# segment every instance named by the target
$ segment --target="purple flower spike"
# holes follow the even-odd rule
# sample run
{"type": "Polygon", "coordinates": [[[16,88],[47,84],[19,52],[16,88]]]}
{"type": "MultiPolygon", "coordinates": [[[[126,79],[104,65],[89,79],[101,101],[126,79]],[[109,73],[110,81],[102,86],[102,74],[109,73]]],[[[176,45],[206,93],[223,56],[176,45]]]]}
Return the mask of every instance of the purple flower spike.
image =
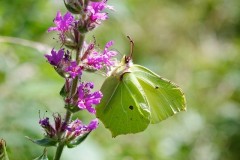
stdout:
{"type": "Polygon", "coordinates": [[[62,17],[61,13],[59,12],[61,11],[58,11],[56,16],[54,20],[54,22],[56,26],[57,27],[50,27],[48,30],[48,32],[54,31],[58,31],[62,33],[63,33],[69,30],[71,27],[74,21],[74,18],[70,12],[68,12],[62,17]]]}
{"type": "Polygon", "coordinates": [[[93,93],[90,93],[90,91],[93,87],[93,83],[85,83],[87,84],[81,83],[79,87],[78,88],[78,107],[83,110],[84,109],[88,110],[90,113],[95,114],[96,112],[95,108],[92,107],[92,105],[96,105],[99,104],[103,95],[102,94],[100,91],[97,91],[93,93]]]}
{"type": "Polygon", "coordinates": [[[54,66],[57,66],[62,59],[63,59],[64,55],[64,50],[62,49],[61,48],[58,52],[53,49],[52,48],[51,55],[45,54],[45,56],[50,64],[54,66]]]}
{"type": "Polygon", "coordinates": [[[74,79],[76,77],[80,75],[82,75],[82,70],[80,66],[79,67],[75,61],[74,61],[72,62],[71,62],[70,66],[66,68],[66,73],[67,71],[70,75],[70,77],[74,79]]]}

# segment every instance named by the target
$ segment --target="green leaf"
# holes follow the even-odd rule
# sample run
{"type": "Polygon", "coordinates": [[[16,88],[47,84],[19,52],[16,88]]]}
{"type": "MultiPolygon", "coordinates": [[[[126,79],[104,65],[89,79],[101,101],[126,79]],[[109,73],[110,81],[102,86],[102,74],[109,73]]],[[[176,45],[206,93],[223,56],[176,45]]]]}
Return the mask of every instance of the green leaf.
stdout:
{"type": "Polygon", "coordinates": [[[80,110],[79,107],[70,105],[67,105],[63,108],[65,108],[71,112],[72,113],[78,112],[80,110]]]}
{"type": "Polygon", "coordinates": [[[47,149],[45,148],[42,155],[34,159],[35,160],[48,160],[47,153],[47,149]]]}
{"type": "Polygon", "coordinates": [[[0,141],[0,160],[9,160],[8,155],[6,149],[6,143],[2,138],[0,141]]]}
{"type": "Polygon", "coordinates": [[[133,64],[129,61],[129,57],[127,58],[124,57],[121,65],[113,71],[111,76],[106,79],[101,88],[101,92],[103,93],[103,97],[100,104],[96,106],[97,116],[103,123],[111,132],[113,137],[123,134],[135,133],[140,132],[146,129],[150,123],[157,123],[177,113],[177,112],[186,110],[186,102],[184,94],[178,86],[170,81],[163,78],[154,73],[146,68],[142,66],[133,64]]]}
{"type": "Polygon", "coordinates": [[[42,138],[44,139],[34,140],[26,136],[26,138],[33,142],[34,143],[41,146],[48,147],[53,146],[57,146],[55,145],[59,142],[55,139],[54,139],[47,137],[42,138]]]}
{"type": "Polygon", "coordinates": [[[90,133],[90,132],[83,135],[84,136],[78,137],[78,138],[71,141],[67,143],[67,147],[69,148],[73,148],[77,146],[85,140],[90,133]]]}
{"type": "Polygon", "coordinates": [[[65,90],[65,86],[64,84],[59,94],[64,98],[67,96],[67,92],[65,90]]]}

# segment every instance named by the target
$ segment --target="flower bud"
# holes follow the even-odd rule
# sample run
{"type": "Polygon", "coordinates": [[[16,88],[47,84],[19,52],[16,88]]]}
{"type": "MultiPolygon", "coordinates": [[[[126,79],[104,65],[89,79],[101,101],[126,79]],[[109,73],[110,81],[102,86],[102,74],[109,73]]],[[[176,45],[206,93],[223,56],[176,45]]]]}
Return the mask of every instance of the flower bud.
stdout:
{"type": "Polygon", "coordinates": [[[58,66],[54,68],[58,74],[64,78],[66,78],[70,77],[70,74],[66,72],[66,68],[70,65],[70,61],[68,60],[63,59],[63,61],[62,59],[58,66]]]}
{"type": "Polygon", "coordinates": [[[87,29],[86,24],[87,20],[79,20],[78,25],[78,29],[80,33],[84,34],[88,32],[88,27],[87,29]]]}
{"type": "Polygon", "coordinates": [[[77,48],[77,44],[75,38],[75,37],[72,32],[66,32],[64,36],[63,44],[67,47],[71,49],[76,49],[77,48]]]}
{"type": "Polygon", "coordinates": [[[68,10],[69,11],[74,14],[81,14],[83,10],[83,1],[81,0],[64,0],[64,3],[66,7],[68,10]]]}

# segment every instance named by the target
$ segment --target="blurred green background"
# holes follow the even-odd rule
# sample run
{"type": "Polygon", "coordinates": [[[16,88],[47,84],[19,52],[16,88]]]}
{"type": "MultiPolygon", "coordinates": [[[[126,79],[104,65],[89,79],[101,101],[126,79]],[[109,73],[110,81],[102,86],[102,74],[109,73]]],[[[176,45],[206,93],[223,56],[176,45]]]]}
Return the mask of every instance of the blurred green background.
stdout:
{"type": "MultiPolygon", "coordinates": [[[[109,40],[114,40],[117,44],[113,47],[121,54],[129,54],[129,42],[126,36],[130,35],[135,42],[134,55],[134,62],[146,66],[160,75],[177,83],[185,92],[188,110],[180,113],[156,125],[152,125],[144,132],[133,135],[120,136],[112,139],[110,133],[101,123],[99,128],[81,145],[73,149],[64,149],[63,160],[83,159],[88,160],[202,160],[240,160],[240,154],[240,26],[240,0],[234,0],[141,0],[109,0],[109,4],[115,7],[115,12],[109,11],[110,19],[88,36],[89,41],[94,34],[101,47],[109,40]]],[[[55,112],[64,113],[63,103],[58,93],[64,82],[46,62],[43,56],[52,47],[58,47],[53,37],[58,38],[55,33],[46,33],[47,28],[53,25],[52,21],[57,10],[66,11],[61,0],[14,0],[10,1],[0,0],[0,138],[4,138],[7,142],[10,160],[24,160],[32,159],[40,155],[43,149],[33,144],[23,136],[29,136],[35,138],[42,138],[43,132],[38,124],[39,112],[48,116],[55,112]],[[9,39],[9,37],[16,37],[21,39],[9,39]]],[[[84,79],[96,82],[98,90],[105,77],[90,74],[84,79]]],[[[77,116],[83,117],[87,123],[90,118],[86,111],[77,116]]],[[[49,156],[53,157],[53,149],[49,149],[49,156]]]]}

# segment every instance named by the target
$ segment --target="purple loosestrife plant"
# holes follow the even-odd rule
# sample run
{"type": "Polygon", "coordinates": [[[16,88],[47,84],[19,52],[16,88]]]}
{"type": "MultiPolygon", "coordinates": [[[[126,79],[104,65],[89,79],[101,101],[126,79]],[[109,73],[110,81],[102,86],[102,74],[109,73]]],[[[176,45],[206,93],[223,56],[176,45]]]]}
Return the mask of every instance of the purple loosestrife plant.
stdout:
{"type": "MultiPolygon", "coordinates": [[[[103,23],[102,22],[108,19],[108,15],[105,10],[113,10],[113,7],[107,5],[107,0],[64,0],[64,3],[69,12],[63,15],[58,11],[54,21],[55,26],[49,28],[48,32],[52,31],[57,32],[61,44],[59,49],[52,49],[51,53],[45,54],[46,60],[65,81],[60,93],[65,104],[66,114],[63,116],[58,113],[53,114],[54,124],[49,117],[40,118],[39,123],[45,132],[43,139],[37,140],[31,140],[37,144],[46,147],[53,146],[57,147],[54,160],[59,160],[65,146],[72,148],[77,146],[86,139],[89,134],[98,127],[98,119],[91,120],[87,126],[83,119],[72,119],[73,114],[87,110],[86,114],[96,115],[111,132],[113,137],[120,135],[134,133],[142,132],[151,124],[157,123],[177,113],[177,112],[186,110],[184,94],[178,86],[170,81],[163,78],[146,68],[132,63],[132,58],[134,42],[129,38],[131,45],[130,55],[122,57],[121,63],[114,58],[118,53],[110,49],[114,42],[108,41],[103,49],[98,49],[94,38],[94,43],[85,41],[85,36],[91,31],[103,23]],[[93,82],[87,82],[83,81],[82,76],[87,72],[93,73],[99,71],[104,72],[107,77],[103,84],[100,91],[93,91],[94,86],[93,82]]],[[[46,157],[46,150],[44,150],[42,157],[46,157]]]]}
{"type": "Polygon", "coordinates": [[[53,123],[50,122],[51,118],[47,117],[41,118],[38,122],[45,132],[43,140],[31,140],[37,144],[46,147],[53,146],[57,146],[54,160],[59,160],[61,156],[64,146],[71,148],[78,145],[94,130],[98,127],[98,119],[94,119],[87,125],[83,124],[83,120],[77,119],[72,119],[73,114],[80,111],[87,110],[86,114],[96,114],[95,105],[99,104],[103,96],[101,91],[91,91],[94,87],[93,82],[84,82],[81,77],[86,71],[95,72],[100,70],[107,72],[111,71],[111,68],[116,65],[114,57],[118,53],[109,49],[113,45],[113,41],[108,42],[102,52],[96,47],[95,43],[89,43],[85,41],[85,35],[90,31],[101,25],[104,20],[108,19],[108,15],[105,11],[105,9],[114,9],[110,6],[108,6],[106,0],[95,2],[88,0],[64,0],[65,5],[69,11],[63,15],[59,10],[53,22],[56,25],[49,28],[47,32],[57,32],[62,47],[58,49],[52,49],[51,53],[46,53],[45,57],[47,61],[56,71],[61,77],[65,79],[65,83],[60,93],[65,103],[66,114],[63,116],[57,113],[53,115],[53,123]]]}

